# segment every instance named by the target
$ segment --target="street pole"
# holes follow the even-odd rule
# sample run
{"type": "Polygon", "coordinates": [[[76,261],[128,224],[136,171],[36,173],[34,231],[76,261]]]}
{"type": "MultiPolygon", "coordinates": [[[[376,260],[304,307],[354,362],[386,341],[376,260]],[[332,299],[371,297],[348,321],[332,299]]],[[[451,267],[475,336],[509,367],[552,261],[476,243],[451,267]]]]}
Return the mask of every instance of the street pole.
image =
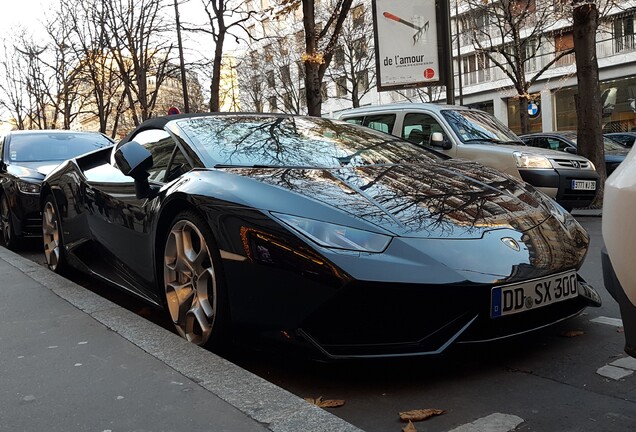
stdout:
{"type": "Polygon", "coordinates": [[[178,0],[174,0],[176,23],[177,31],[178,47],[180,62],[180,67],[182,87],[184,103],[184,112],[189,114],[190,110],[189,105],[189,100],[187,86],[187,81],[185,67],[181,34],[181,30],[179,13],[178,6],[178,0]]]}
{"type": "Polygon", "coordinates": [[[454,77],[452,51],[450,16],[450,0],[440,0],[440,14],[443,25],[442,40],[442,47],[445,65],[446,97],[446,103],[450,105],[455,105],[454,84],[454,77]]]}
{"type": "Polygon", "coordinates": [[[461,49],[460,40],[459,23],[459,19],[458,6],[459,0],[455,0],[455,25],[457,44],[457,50],[458,72],[458,77],[459,99],[459,104],[463,106],[463,99],[462,76],[462,66],[461,49]]]}

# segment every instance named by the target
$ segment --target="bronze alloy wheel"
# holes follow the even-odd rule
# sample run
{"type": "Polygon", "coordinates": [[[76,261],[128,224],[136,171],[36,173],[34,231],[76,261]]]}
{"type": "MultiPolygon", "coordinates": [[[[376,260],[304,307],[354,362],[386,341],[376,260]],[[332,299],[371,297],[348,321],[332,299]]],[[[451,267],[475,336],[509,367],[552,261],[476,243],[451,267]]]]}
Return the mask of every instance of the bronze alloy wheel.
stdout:
{"type": "Polygon", "coordinates": [[[211,243],[197,226],[203,223],[193,213],[185,212],[175,218],[166,240],[164,251],[163,270],[166,301],[170,316],[179,334],[189,341],[199,345],[209,344],[218,331],[216,327],[219,308],[219,284],[217,272],[211,248],[211,243]]]}
{"type": "Polygon", "coordinates": [[[11,212],[8,200],[6,195],[2,195],[0,202],[0,222],[4,244],[7,248],[11,249],[15,248],[16,244],[16,237],[14,231],[13,225],[11,221],[11,212]]]}
{"type": "Polygon", "coordinates": [[[45,258],[48,268],[53,271],[59,273],[64,269],[64,261],[62,245],[61,226],[56,207],[51,196],[49,196],[46,201],[42,214],[43,242],[45,258]]]}

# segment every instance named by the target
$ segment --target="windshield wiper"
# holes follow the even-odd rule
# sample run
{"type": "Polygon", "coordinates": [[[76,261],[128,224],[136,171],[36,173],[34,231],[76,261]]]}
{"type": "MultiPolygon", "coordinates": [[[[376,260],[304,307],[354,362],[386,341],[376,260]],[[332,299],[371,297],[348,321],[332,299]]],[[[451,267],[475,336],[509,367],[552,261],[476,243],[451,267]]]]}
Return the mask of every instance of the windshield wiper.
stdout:
{"type": "Polygon", "coordinates": [[[476,138],[464,140],[465,143],[474,142],[488,142],[497,144],[501,144],[505,142],[494,138],[486,137],[482,137],[484,138],[476,138]]]}

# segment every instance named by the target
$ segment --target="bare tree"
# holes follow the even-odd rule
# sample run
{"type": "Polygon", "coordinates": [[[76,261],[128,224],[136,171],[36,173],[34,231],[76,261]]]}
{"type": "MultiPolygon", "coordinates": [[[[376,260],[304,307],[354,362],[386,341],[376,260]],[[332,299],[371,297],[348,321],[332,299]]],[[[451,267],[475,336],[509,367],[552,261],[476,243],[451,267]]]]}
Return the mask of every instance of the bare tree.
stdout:
{"type": "Polygon", "coordinates": [[[22,71],[26,68],[23,57],[18,55],[11,42],[5,39],[1,48],[2,60],[0,63],[0,107],[7,111],[13,118],[18,129],[25,129],[26,125],[26,120],[29,113],[27,88],[22,71]]]}
{"type": "Polygon", "coordinates": [[[316,0],[279,0],[280,9],[276,12],[280,15],[286,15],[302,7],[302,12],[305,41],[305,49],[302,57],[305,67],[304,77],[308,115],[321,117],[322,107],[322,92],[324,76],[331,63],[345,20],[348,15],[353,0],[338,0],[319,2],[320,8],[326,12],[326,22],[319,21],[323,14],[316,12],[316,0]]]}
{"type": "Polygon", "coordinates": [[[266,80],[262,72],[259,67],[258,59],[254,57],[248,56],[242,58],[237,65],[237,69],[239,88],[241,99],[241,109],[245,111],[259,112],[263,112],[264,108],[264,103],[266,96],[266,80]]]}
{"type": "Polygon", "coordinates": [[[336,86],[336,98],[350,100],[353,107],[359,107],[361,99],[373,88],[375,81],[375,58],[373,54],[374,34],[373,23],[363,3],[352,9],[350,18],[344,22],[339,43],[335,50],[331,67],[327,70],[326,75],[336,86]]]}
{"type": "Polygon", "coordinates": [[[81,91],[81,71],[77,54],[73,48],[75,34],[72,21],[68,19],[70,10],[64,4],[60,4],[60,8],[53,14],[45,24],[48,37],[46,56],[40,56],[40,60],[49,70],[50,84],[47,90],[49,103],[53,110],[51,127],[56,128],[70,129],[72,121],[79,115],[86,98],[86,93],[81,91]]]}
{"type": "Polygon", "coordinates": [[[219,111],[220,107],[220,84],[222,76],[222,68],[224,57],[225,42],[227,37],[234,37],[237,41],[240,40],[239,32],[246,32],[244,24],[257,14],[255,11],[250,11],[245,9],[245,2],[229,0],[201,0],[207,17],[209,28],[191,27],[183,26],[185,30],[202,32],[211,35],[215,46],[212,62],[212,70],[210,84],[210,91],[209,110],[213,112],[219,111]]]}
{"type": "Polygon", "coordinates": [[[555,32],[550,29],[554,22],[565,16],[558,3],[541,0],[501,0],[497,1],[467,0],[468,11],[463,17],[463,27],[469,31],[480,68],[489,68],[493,66],[499,69],[509,78],[517,92],[522,133],[528,133],[529,123],[528,104],[532,99],[529,90],[544,73],[563,57],[573,52],[572,47],[567,45],[558,46],[563,34],[561,30],[555,32]],[[539,55],[543,51],[555,53],[549,57],[539,55]]]}
{"type": "Polygon", "coordinates": [[[596,50],[596,35],[599,24],[600,13],[598,5],[592,0],[573,0],[573,22],[574,46],[576,55],[577,79],[579,88],[586,90],[579,92],[576,100],[578,153],[590,159],[595,165],[600,177],[599,188],[591,207],[600,208],[603,202],[604,183],[607,176],[604,158],[604,151],[602,135],[602,106],[596,50]]]}
{"type": "Polygon", "coordinates": [[[118,67],[119,75],[123,83],[123,91],[126,96],[133,124],[137,125],[154,115],[159,91],[165,80],[172,75],[177,67],[170,57],[173,45],[170,41],[169,31],[163,10],[168,6],[165,0],[103,0],[105,28],[108,34],[110,54],[118,67]]]}

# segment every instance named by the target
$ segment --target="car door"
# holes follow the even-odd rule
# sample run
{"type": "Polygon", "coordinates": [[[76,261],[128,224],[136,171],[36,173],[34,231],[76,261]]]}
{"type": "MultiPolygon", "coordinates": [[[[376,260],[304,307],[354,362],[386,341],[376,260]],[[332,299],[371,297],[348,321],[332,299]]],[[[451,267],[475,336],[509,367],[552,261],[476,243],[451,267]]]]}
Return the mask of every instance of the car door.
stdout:
{"type": "Polygon", "coordinates": [[[100,178],[89,171],[85,173],[87,177],[86,200],[93,202],[94,210],[90,215],[91,230],[104,250],[104,256],[113,272],[119,283],[145,297],[150,297],[154,302],[159,300],[155,289],[155,280],[153,246],[153,222],[157,216],[164,186],[179,175],[190,170],[191,166],[170,134],[160,129],[143,130],[132,138],[150,151],[153,157],[153,164],[149,171],[149,183],[154,191],[151,197],[137,198],[133,179],[123,175],[112,162],[106,169],[110,171],[110,176],[100,178]]]}

